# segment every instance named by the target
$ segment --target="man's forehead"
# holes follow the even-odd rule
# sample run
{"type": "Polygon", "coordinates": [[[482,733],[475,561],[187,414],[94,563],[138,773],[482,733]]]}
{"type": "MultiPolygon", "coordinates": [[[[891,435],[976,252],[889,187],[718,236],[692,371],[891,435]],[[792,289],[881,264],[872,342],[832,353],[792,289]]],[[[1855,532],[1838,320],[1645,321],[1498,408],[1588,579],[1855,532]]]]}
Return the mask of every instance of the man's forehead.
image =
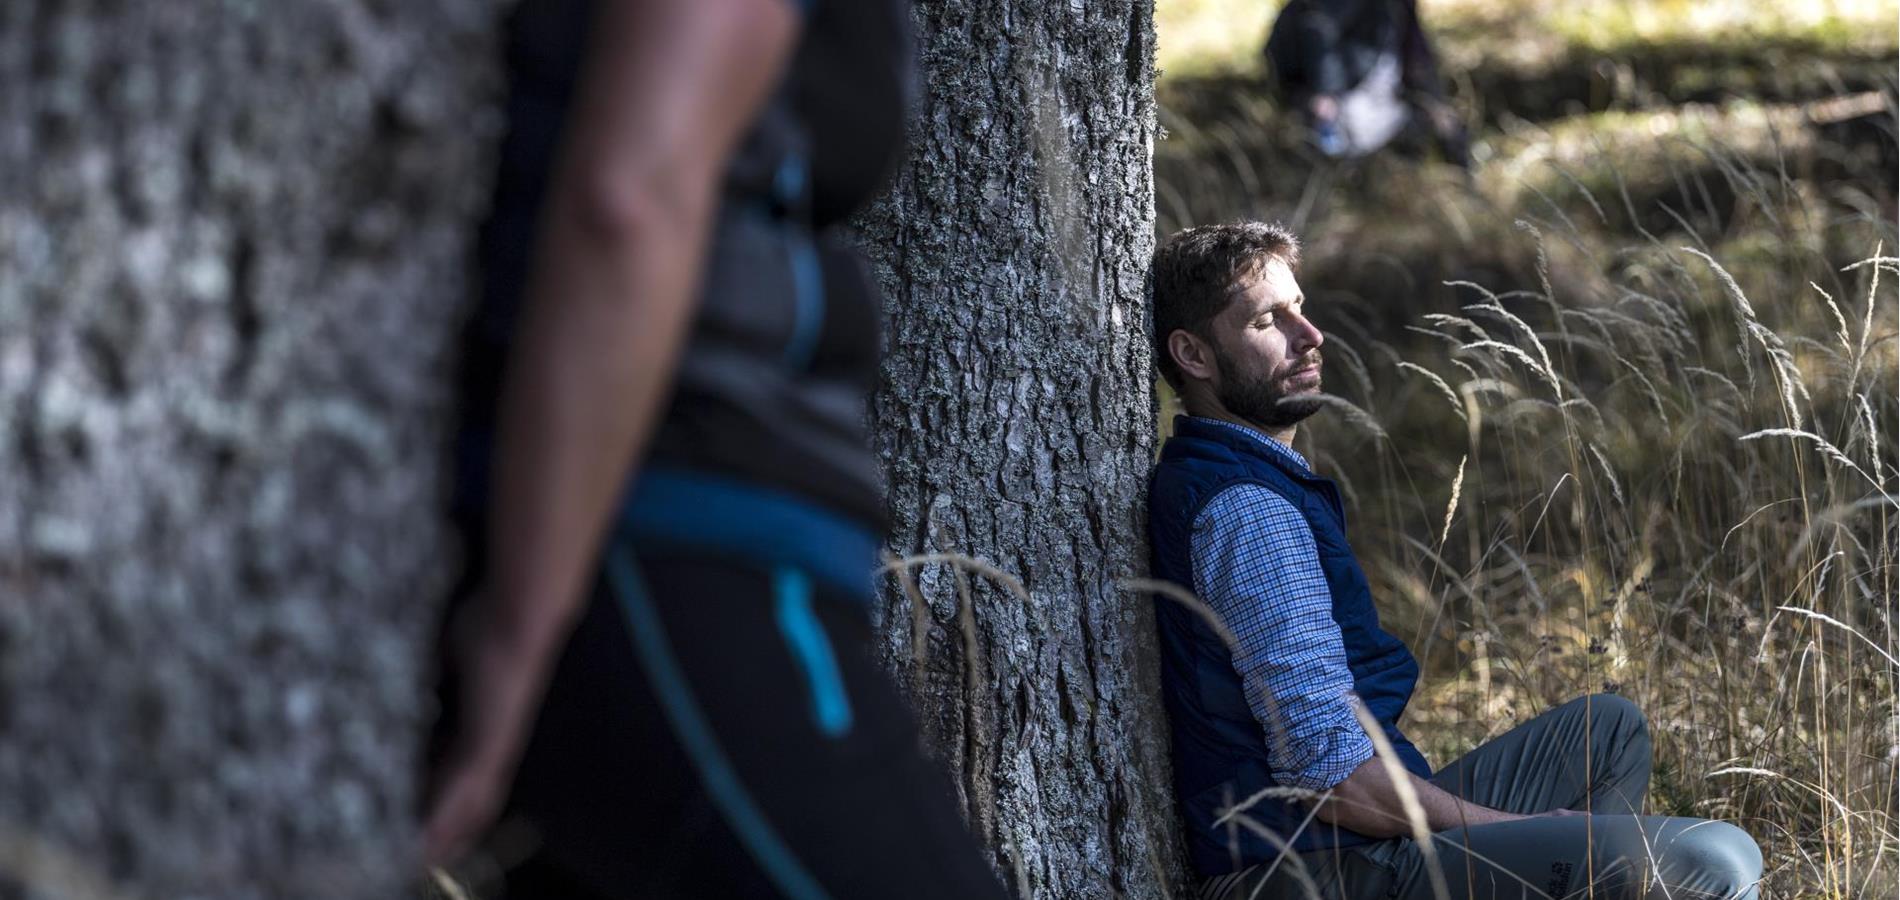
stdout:
{"type": "Polygon", "coordinates": [[[1302,299],[1302,291],[1291,269],[1282,259],[1270,258],[1249,277],[1236,284],[1229,292],[1229,301],[1232,306],[1250,309],[1264,309],[1290,304],[1302,299]]]}

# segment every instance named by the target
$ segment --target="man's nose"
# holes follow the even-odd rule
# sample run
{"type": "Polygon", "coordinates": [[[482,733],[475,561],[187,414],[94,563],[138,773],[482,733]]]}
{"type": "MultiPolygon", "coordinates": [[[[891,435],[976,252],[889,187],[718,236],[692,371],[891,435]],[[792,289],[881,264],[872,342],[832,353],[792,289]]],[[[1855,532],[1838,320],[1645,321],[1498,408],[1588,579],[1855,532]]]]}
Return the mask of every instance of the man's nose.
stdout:
{"type": "Polygon", "coordinates": [[[1296,355],[1318,348],[1325,341],[1322,334],[1306,317],[1295,314],[1292,319],[1288,337],[1290,350],[1296,355]]]}

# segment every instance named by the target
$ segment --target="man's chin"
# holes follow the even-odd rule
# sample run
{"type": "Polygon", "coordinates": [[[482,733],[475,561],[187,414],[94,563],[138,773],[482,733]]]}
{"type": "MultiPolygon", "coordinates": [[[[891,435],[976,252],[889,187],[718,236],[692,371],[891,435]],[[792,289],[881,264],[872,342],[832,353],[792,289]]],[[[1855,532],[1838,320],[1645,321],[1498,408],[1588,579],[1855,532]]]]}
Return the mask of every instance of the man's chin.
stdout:
{"type": "Polygon", "coordinates": [[[1257,393],[1251,395],[1227,396],[1221,397],[1222,405],[1230,412],[1270,430],[1276,430],[1296,425],[1322,408],[1325,404],[1317,387],[1299,389],[1270,399],[1257,393]]]}
{"type": "Polygon", "coordinates": [[[1325,406],[1319,389],[1315,388],[1291,393],[1280,398],[1272,410],[1274,420],[1283,425],[1296,424],[1316,413],[1325,406]]]}
{"type": "Polygon", "coordinates": [[[1324,404],[1317,396],[1318,392],[1312,392],[1309,394],[1284,398],[1275,408],[1276,417],[1287,424],[1294,424],[1311,416],[1323,408],[1324,404]]]}

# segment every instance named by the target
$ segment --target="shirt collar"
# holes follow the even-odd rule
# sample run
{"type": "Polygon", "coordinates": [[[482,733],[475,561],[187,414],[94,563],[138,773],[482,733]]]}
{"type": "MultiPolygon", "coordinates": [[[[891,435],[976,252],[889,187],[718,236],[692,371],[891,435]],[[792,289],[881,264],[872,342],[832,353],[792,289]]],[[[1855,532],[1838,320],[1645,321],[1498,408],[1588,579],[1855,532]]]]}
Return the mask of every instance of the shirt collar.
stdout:
{"type": "Polygon", "coordinates": [[[1188,416],[1198,423],[1227,429],[1247,437],[1264,446],[1281,458],[1297,464],[1300,470],[1310,474],[1312,470],[1304,456],[1287,445],[1256,429],[1224,420],[1199,416],[1188,416]]]}

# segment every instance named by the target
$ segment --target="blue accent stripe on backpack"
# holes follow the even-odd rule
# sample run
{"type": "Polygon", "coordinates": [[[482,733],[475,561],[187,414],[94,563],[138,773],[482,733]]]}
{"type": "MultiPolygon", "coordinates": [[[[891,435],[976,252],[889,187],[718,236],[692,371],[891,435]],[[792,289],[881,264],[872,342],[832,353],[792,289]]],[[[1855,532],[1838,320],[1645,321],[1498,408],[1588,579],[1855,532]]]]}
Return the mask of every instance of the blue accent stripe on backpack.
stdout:
{"type": "Polygon", "coordinates": [[[670,648],[661,620],[647,596],[638,570],[624,546],[613,545],[607,555],[608,581],[623,607],[640,664],[653,685],[663,710],[713,801],[732,830],[775,886],[791,900],[827,900],[828,895],[763,815],[737,775],[695,700],[688,682],[670,648]]]}
{"type": "Polygon", "coordinates": [[[793,568],[780,568],[774,575],[777,623],[807,676],[814,703],[813,715],[819,730],[829,738],[840,738],[852,728],[853,714],[830,642],[812,607],[812,585],[803,572],[793,568]]]}
{"type": "Polygon", "coordinates": [[[822,331],[827,303],[823,282],[822,269],[813,237],[801,229],[795,229],[788,237],[790,259],[794,281],[795,315],[792,334],[784,351],[783,360],[790,367],[801,370],[809,366],[817,348],[822,331]]]}
{"type": "MultiPolygon", "coordinates": [[[[823,273],[814,238],[805,221],[786,222],[785,233],[793,286],[794,315],[791,333],[783,354],[783,362],[796,370],[809,366],[822,332],[827,302],[823,280],[823,273]]],[[[773,189],[781,206],[787,209],[805,209],[804,196],[808,178],[806,160],[794,153],[784,159],[775,174],[773,189]]]]}
{"type": "Polygon", "coordinates": [[[788,154],[774,172],[772,190],[780,204],[789,208],[795,206],[805,188],[806,176],[806,168],[802,157],[795,154],[788,154]]]}

